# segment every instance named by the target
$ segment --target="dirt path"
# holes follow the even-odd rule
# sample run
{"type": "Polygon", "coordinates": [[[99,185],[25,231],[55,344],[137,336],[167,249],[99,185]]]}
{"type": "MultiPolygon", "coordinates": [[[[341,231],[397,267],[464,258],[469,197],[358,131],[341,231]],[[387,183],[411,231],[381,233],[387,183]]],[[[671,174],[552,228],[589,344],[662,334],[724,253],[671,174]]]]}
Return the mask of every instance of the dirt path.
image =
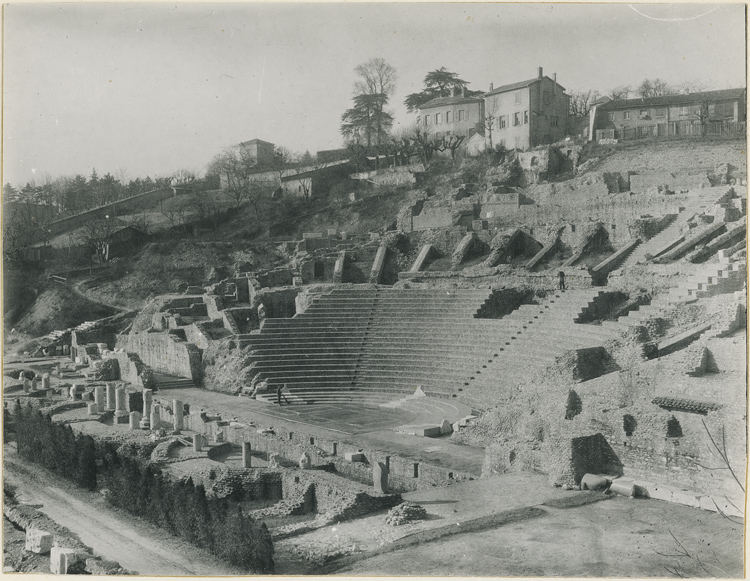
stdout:
{"type": "Polygon", "coordinates": [[[236,575],[242,573],[219,561],[204,551],[186,544],[146,524],[118,513],[111,509],[99,494],[76,489],[66,490],[64,485],[57,486],[45,470],[20,460],[11,448],[6,445],[4,457],[4,479],[16,487],[16,498],[21,502],[34,505],[42,512],[77,535],[82,542],[92,548],[95,553],[105,559],[119,562],[124,568],[142,575],[236,575]]]}

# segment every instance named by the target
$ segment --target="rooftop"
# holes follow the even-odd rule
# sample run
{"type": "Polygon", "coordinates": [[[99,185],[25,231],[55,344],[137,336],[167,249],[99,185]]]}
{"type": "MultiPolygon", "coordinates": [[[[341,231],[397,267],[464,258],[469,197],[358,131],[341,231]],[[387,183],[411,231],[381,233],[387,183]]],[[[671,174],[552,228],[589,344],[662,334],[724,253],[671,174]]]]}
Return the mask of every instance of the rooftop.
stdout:
{"type": "Polygon", "coordinates": [[[441,106],[465,103],[483,103],[483,97],[479,96],[471,97],[458,95],[460,96],[437,97],[429,101],[421,106],[420,109],[423,109],[441,106]]]}
{"type": "MultiPolygon", "coordinates": [[[[484,95],[487,96],[509,91],[515,90],[527,87],[541,80],[541,78],[545,78],[552,82],[556,82],[549,77],[545,75],[544,77],[537,77],[528,80],[510,84],[501,86],[490,91],[484,95]]],[[[557,82],[558,88],[559,86],[565,92],[565,88],[557,82]]]]}
{"type": "Polygon", "coordinates": [[[671,95],[647,98],[627,99],[623,100],[611,101],[601,106],[601,110],[611,110],[644,107],[655,107],[675,105],[686,105],[699,103],[705,101],[715,101],[737,99],[742,98],[746,91],[745,87],[736,89],[728,89],[676,95],[671,95]]]}

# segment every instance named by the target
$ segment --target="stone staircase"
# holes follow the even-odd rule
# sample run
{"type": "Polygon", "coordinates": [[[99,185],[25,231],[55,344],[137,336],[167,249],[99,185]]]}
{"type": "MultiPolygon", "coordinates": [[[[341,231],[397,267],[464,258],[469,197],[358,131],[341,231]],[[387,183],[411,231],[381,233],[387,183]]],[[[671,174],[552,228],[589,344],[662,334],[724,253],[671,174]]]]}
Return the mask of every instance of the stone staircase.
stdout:
{"type": "Polygon", "coordinates": [[[189,388],[194,388],[195,385],[192,379],[158,373],[154,373],[154,379],[158,390],[189,388]]]}
{"type": "Polygon", "coordinates": [[[268,392],[255,396],[261,401],[275,403],[277,385],[287,386],[287,399],[294,402],[338,404],[356,402],[369,406],[404,400],[398,405],[418,406],[460,404],[462,409],[490,405],[492,400],[470,397],[470,403],[461,399],[470,391],[497,398],[513,387],[531,371],[554,362],[554,357],[572,348],[597,346],[617,334],[598,325],[576,324],[576,320],[604,291],[597,289],[563,291],[550,297],[541,304],[525,305],[498,319],[476,318],[491,297],[491,290],[394,289],[354,290],[340,289],[318,299],[305,312],[290,319],[267,319],[261,333],[243,338],[253,349],[250,356],[255,374],[254,383],[265,380],[268,392]],[[429,398],[410,398],[418,388],[429,398]]]}
{"type": "Polygon", "coordinates": [[[578,318],[599,298],[607,293],[600,289],[577,289],[565,291],[558,291],[540,304],[534,305],[525,305],[503,318],[515,323],[515,329],[508,335],[487,336],[486,340],[492,355],[467,378],[459,390],[461,400],[473,407],[482,408],[499,403],[513,393],[517,387],[538,372],[553,364],[558,357],[571,350],[600,346],[620,336],[618,331],[601,325],[577,323],[578,318]]]}
{"type": "Polygon", "coordinates": [[[703,212],[710,208],[727,188],[710,188],[697,195],[682,208],[673,222],[655,236],[636,247],[633,251],[622,263],[620,268],[624,269],[648,262],[647,256],[656,257],[667,252],[679,244],[683,240],[683,235],[687,230],[687,222],[697,213],[703,212]]]}
{"type": "Polygon", "coordinates": [[[606,321],[602,325],[620,332],[625,331],[628,327],[641,324],[650,319],[657,317],[667,310],[680,303],[691,302],[701,298],[740,291],[745,284],[747,268],[746,259],[736,260],[731,259],[726,251],[719,251],[719,263],[704,264],[691,275],[685,282],[654,298],[649,305],[644,305],[615,321],[606,321]]]}

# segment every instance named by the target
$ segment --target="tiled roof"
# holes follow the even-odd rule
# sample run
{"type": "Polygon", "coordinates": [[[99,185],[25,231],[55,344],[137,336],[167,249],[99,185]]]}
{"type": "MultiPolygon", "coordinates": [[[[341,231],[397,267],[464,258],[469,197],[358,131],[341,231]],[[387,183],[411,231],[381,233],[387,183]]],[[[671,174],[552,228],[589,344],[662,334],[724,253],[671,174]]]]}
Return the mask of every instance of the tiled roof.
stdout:
{"type": "MultiPolygon", "coordinates": [[[[501,86],[492,90],[485,94],[485,96],[493,95],[498,93],[505,92],[527,87],[531,85],[540,80],[539,77],[535,77],[535,78],[511,84],[501,86]]],[[[557,85],[562,91],[566,91],[564,87],[558,83],[557,85]]],[[[553,82],[555,82],[547,76],[542,78],[545,78],[553,82]]]]}
{"type": "Polygon", "coordinates": [[[240,145],[257,144],[275,145],[273,143],[264,141],[259,139],[253,139],[248,141],[240,143],[240,145]]]}
{"type": "Polygon", "coordinates": [[[437,97],[429,101],[420,107],[420,109],[431,108],[441,106],[465,103],[479,103],[483,102],[483,97],[479,96],[474,97],[450,96],[448,97],[437,97]]]}
{"type": "Polygon", "coordinates": [[[629,109],[643,107],[653,107],[674,106],[695,104],[705,101],[717,101],[741,98],[747,89],[742,88],[737,89],[730,89],[675,95],[646,98],[630,99],[611,101],[601,106],[600,110],[606,110],[629,109]]]}
{"type": "Polygon", "coordinates": [[[703,401],[681,398],[661,396],[653,399],[652,403],[664,408],[672,410],[677,410],[698,413],[706,413],[710,411],[716,411],[724,406],[715,402],[703,401]]]}

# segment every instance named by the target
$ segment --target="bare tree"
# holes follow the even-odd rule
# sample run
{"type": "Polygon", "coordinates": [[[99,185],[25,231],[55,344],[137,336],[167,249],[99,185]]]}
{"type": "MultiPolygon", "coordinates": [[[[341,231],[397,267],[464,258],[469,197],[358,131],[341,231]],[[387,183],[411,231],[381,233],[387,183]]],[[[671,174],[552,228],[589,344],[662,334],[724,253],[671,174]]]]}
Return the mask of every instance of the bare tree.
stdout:
{"type": "Polygon", "coordinates": [[[677,84],[674,87],[675,92],[681,94],[687,94],[707,91],[711,88],[710,84],[704,82],[700,80],[695,79],[691,80],[687,80],[677,84]]]}
{"type": "Polygon", "coordinates": [[[637,90],[638,95],[643,98],[647,98],[672,95],[675,94],[676,90],[664,80],[656,78],[657,79],[644,79],[639,86],[637,90]]]}
{"type": "Polygon", "coordinates": [[[585,92],[572,92],[570,98],[570,114],[576,118],[580,118],[588,116],[592,103],[600,97],[599,92],[595,90],[590,90],[585,92]]]}
{"type": "Polygon", "coordinates": [[[99,264],[106,264],[109,260],[110,247],[113,235],[117,228],[115,219],[108,215],[101,218],[95,218],[88,221],[83,227],[79,239],[80,242],[89,249],[89,256],[92,249],[95,253],[99,264]]]}
{"type": "Polygon", "coordinates": [[[633,92],[632,87],[628,85],[623,85],[614,88],[610,90],[607,96],[614,101],[628,99],[630,94],[633,92]]]}
{"type": "Polygon", "coordinates": [[[253,179],[253,174],[257,173],[256,168],[257,164],[256,160],[248,150],[239,145],[235,145],[226,148],[211,161],[207,169],[207,173],[219,175],[223,189],[230,194],[238,207],[248,197],[253,179]]]}

